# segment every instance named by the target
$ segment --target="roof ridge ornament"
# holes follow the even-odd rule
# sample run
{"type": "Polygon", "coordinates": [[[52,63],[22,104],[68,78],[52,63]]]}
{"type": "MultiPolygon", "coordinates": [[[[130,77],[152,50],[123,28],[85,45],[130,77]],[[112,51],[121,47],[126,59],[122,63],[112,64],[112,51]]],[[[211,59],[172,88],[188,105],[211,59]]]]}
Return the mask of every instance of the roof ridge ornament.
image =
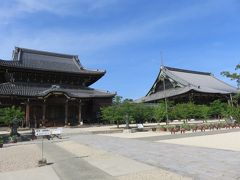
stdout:
{"type": "Polygon", "coordinates": [[[59,89],[60,87],[60,85],[53,85],[52,84],[51,89],[59,89]]]}

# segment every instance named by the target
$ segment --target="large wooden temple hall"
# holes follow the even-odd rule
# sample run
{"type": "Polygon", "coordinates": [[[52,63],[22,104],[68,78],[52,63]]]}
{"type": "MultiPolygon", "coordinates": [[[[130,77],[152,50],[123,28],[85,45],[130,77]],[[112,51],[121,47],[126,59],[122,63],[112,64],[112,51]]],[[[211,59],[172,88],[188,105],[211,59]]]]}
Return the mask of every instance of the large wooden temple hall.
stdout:
{"type": "Polygon", "coordinates": [[[146,96],[136,100],[136,102],[149,103],[158,103],[166,98],[171,101],[176,103],[180,103],[193,102],[197,104],[208,104],[215,100],[219,99],[225,102],[231,101],[232,96],[238,92],[237,88],[234,87],[216,78],[212,73],[195,71],[176,68],[162,66],[156,79],[146,96]]]}
{"type": "Polygon", "coordinates": [[[84,69],[79,60],[78,56],[41,51],[16,47],[13,53],[13,58],[11,61],[5,60],[0,60],[0,107],[8,107],[14,105],[22,108],[25,113],[25,119],[22,125],[29,127],[52,126],[75,125],[85,123],[93,123],[98,122],[100,110],[100,107],[110,105],[115,94],[94,89],[89,87],[91,85],[105,75],[106,71],[95,71],[84,69]]]}

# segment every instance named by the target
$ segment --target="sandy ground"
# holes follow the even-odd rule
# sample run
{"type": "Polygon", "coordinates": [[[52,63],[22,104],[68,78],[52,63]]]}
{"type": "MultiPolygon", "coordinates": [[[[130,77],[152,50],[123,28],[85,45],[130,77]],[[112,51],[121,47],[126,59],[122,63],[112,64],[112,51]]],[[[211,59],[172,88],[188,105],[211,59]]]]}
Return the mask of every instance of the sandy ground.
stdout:
{"type": "Polygon", "coordinates": [[[11,171],[0,173],[0,180],[36,180],[60,180],[60,179],[52,168],[51,166],[43,166],[45,167],[40,167],[28,169],[13,171],[11,171]]]}
{"type": "MultiPolygon", "coordinates": [[[[120,133],[104,134],[100,134],[98,135],[109,136],[113,137],[126,138],[136,138],[153,137],[158,136],[171,135],[171,133],[166,131],[155,131],[157,132],[150,131],[146,131],[148,132],[143,132],[127,133],[128,132],[124,133],[120,133]]],[[[190,134],[195,132],[190,131],[186,131],[185,134],[190,134]]],[[[180,132],[176,132],[176,134],[181,134],[180,132]]],[[[209,131],[211,130],[206,130],[206,132],[209,131]]],[[[199,130],[198,132],[200,132],[199,130]]]]}
{"type": "Polygon", "coordinates": [[[41,158],[41,153],[39,149],[36,145],[32,144],[28,144],[30,145],[22,145],[12,146],[1,148],[0,149],[0,172],[14,171],[17,170],[26,169],[30,168],[37,167],[38,160],[41,158]]]}
{"type": "MultiPolygon", "coordinates": [[[[95,126],[86,127],[82,126],[83,127],[75,128],[63,127],[63,134],[74,134],[88,132],[105,131],[114,130],[118,130],[117,126],[115,125],[98,125],[100,126],[95,125],[95,126]]],[[[167,124],[163,122],[161,123],[144,123],[144,126],[152,126],[161,125],[165,125],[167,124]]],[[[10,130],[11,129],[6,130],[6,128],[0,128],[0,134],[9,134],[10,130]]],[[[173,120],[175,121],[168,123],[171,125],[181,124],[183,122],[181,122],[177,120],[173,120]]],[[[31,130],[26,130],[22,131],[19,131],[20,135],[22,133],[31,133],[31,130]]],[[[195,121],[193,120],[194,121],[189,121],[189,123],[202,123],[202,120],[195,121]]],[[[218,121],[220,120],[208,120],[209,124],[211,122],[220,122],[218,121]]],[[[127,127],[126,126],[125,124],[122,124],[118,127],[123,128],[127,127]]],[[[136,127],[136,124],[131,124],[128,126],[132,127],[136,127]]],[[[52,128],[47,128],[50,129],[54,129],[58,127],[50,127],[52,128]]],[[[222,120],[219,121],[225,121],[222,118],[222,120]]]]}
{"type": "Polygon", "coordinates": [[[95,149],[91,147],[77,143],[73,141],[66,141],[57,143],[58,146],[68,151],[77,156],[82,158],[92,165],[100,169],[109,174],[117,179],[122,180],[157,180],[161,179],[168,180],[189,180],[193,178],[191,178],[179,175],[175,173],[168,171],[136,161],[119,155],[114,154],[101,150],[95,149]]]}
{"type": "Polygon", "coordinates": [[[231,132],[233,133],[229,133],[210,135],[204,136],[192,137],[177,139],[173,139],[157,141],[160,142],[176,144],[191,146],[205,147],[210,148],[220,149],[236,151],[240,151],[240,140],[239,142],[240,136],[240,132],[231,132]]]}
{"type": "Polygon", "coordinates": [[[114,137],[125,138],[135,138],[150,137],[157,136],[168,135],[172,134],[170,132],[166,132],[162,131],[158,132],[146,131],[148,132],[143,132],[127,133],[121,133],[105,134],[101,134],[99,135],[108,136],[114,137]]]}

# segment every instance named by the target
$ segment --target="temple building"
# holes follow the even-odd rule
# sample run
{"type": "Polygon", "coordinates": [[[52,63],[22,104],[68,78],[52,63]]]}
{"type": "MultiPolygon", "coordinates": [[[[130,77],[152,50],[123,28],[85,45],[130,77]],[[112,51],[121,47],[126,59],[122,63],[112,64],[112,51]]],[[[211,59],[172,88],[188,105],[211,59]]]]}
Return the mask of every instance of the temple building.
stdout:
{"type": "Polygon", "coordinates": [[[23,126],[31,127],[50,126],[76,125],[86,123],[95,123],[99,122],[100,111],[100,107],[111,105],[115,93],[111,93],[98,90],[88,87],[103,77],[106,71],[94,71],[85,69],[81,64],[78,56],[74,55],[62,54],[28,49],[16,47],[13,53],[13,60],[0,60],[0,107],[19,106],[25,113],[25,119],[23,122],[23,126]]]}
{"type": "Polygon", "coordinates": [[[148,92],[146,96],[136,100],[136,102],[151,103],[155,103],[165,99],[165,98],[176,103],[180,103],[193,102],[197,104],[208,104],[217,99],[219,99],[226,102],[231,101],[232,95],[238,93],[237,88],[233,87],[222,81],[213,76],[213,74],[206,72],[201,72],[188,70],[180,69],[169,67],[162,66],[158,75],[154,83],[148,92]]]}

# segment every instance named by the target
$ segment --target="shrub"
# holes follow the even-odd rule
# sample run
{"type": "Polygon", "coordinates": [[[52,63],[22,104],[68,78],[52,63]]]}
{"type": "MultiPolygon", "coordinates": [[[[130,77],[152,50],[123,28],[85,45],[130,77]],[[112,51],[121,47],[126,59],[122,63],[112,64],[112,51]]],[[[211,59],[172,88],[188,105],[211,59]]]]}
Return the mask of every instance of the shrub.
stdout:
{"type": "Polygon", "coordinates": [[[211,116],[219,119],[225,115],[226,113],[227,108],[227,104],[226,103],[222,103],[220,100],[217,100],[213,101],[210,105],[210,114],[211,116]]]}
{"type": "Polygon", "coordinates": [[[0,124],[9,125],[13,122],[14,119],[17,119],[22,120],[24,116],[24,112],[19,108],[14,106],[10,107],[8,107],[0,109],[0,124]]]}
{"type": "Polygon", "coordinates": [[[0,136],[0,144],[3,144],[3,138],[4,137],[0,136]]]}
{"type": "Polygon", "coordinates": [[[154,108],[154,118],[158,121],[156,122],[160,122],[165,119],[166,115],[166,111],[164,103],[160,103],[159,105],[158,103],[158,106],[154,108]]]}
{"type": "Polygon", "coordinates": [[[240,122],[240,108],[238,107],[234,107],[233,110],[233,117],[239,124],[240,122]]]}
{"type": "Polygon", "coordinates": [[[182,123],[180,127],[186,129],[184,130],[190,131],[191,130],[191,126],[189,124],[185,123],[183,125],[182,123]]]}

